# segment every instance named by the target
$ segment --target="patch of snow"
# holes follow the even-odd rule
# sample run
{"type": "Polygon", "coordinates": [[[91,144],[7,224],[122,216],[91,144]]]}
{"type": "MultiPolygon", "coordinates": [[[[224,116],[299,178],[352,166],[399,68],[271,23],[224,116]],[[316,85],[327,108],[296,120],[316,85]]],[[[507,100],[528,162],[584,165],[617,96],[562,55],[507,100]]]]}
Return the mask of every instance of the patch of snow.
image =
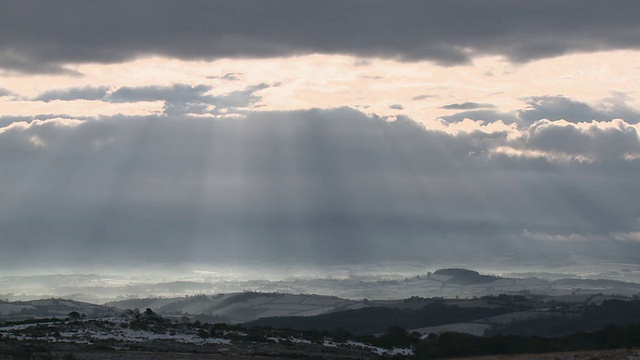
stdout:
{"type": "Polygon", "coordinates": [[[310,340],[302,339],[291,337],[289,339],[292,343],[303,344],[311,344],[312,342],[310,340]]]}
{"type": "Polygon", "coordinates": [[[2,329],[2,331],[21,330],[23,330],[29,328],[34,327],[39,324],[14,324],[16,325],[0,326],[0,329],[2,329]]]}
{"type": "Polygon", "coordinates": [[[374,346],[360,342],[356,342],[349,340],[346,344],[352,347],[357,347],[368,350],[374,352],[379,355],[413,355],[413,350],[408,348],[401,348],[387,349],[374,346]]]}
{"type": "Polygon", "coordinates": [[[323,346],[328,347],[336,348],[339,346],[336,343],[328,340],[324,340],[323,345],[323,346]]]}
{"type": "Polygon", "coordinates": [[[203,342],[210,344],[223,344],[227,345],[231,344],[231,340],[227,339],[217,338],[208,338],[203,342]]]}

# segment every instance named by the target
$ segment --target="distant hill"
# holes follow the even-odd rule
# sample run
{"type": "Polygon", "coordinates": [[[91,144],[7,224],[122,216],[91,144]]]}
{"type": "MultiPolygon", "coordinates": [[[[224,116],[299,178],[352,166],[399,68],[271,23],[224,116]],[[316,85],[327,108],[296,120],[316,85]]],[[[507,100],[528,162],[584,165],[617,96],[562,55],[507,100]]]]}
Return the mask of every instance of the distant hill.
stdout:
{"type": "Polygon", "coordinates": [[[439,269],[434,272],[435,275],[443,275],[452,277],[446,282],[454,284],[465,285],[481,284],[493,282],[501,279],[500,277],[491,275],[482,275],[476,271],[458,268],[449,268],[447,269],[439,269]]]}
{"type": "MultiPolygon", "coordinates": [[[[177,316],[187,316],[210,322],[246,323],[263,318],[280,317],[306,317],[330,314],[345,310],[355,310],[373,307],[379,307],[420,310],[425,304],[392,300],[363,300],[352,300],[331,296],[259,292],[233,292],[224,294],[208,295],[203,294],[172,298],[151,298],[123,300],[106,303],[107,306],[119,309],[144,309],[149,308],[159,314],[177,316]]],[[[601,294],[631,296],[640,292],[640,285],[609,280],[564,279],[556,280],[507,278],[491,275],[485,275],[473,270],[457,268],[443,268],[426,276],[381,282],[353,282],[353,286],[367,287],[366,295],[375,292],[388,299],[390,293],[397,294],[399,299],[404,294],[411,294],[405,297],[430,298],[440,297],[447,298],[470,298],[501,294],[533,294],[556,299],[560,301],[600,303],[608,298],[601,294]]]]}
{"type": "Polygon", "coordinates": [[[168,315],[175,315],[196,316],[208,321],[227,322],[246,322],[265,317],[286,316],[311,316],[352,309],[367,307],[365,303],[331,296],[282,294],[277,293],[242,292],[244,293],[236,293],[212,295],[199,295],[167,299],[158,298],[123,300],[107,303],[107,305],[120,309],[131,309],[135,308],[144,309],[149,308],[159,314],[168,315]]]}
{"type": "Polygon", "coordinates": [[[111,307],[64,299],[50,298],[52,299],[45,299],[25,301],[6,302],[0,303],[0,320],[20,320],[34,318],[54,317],[65,318],[72,312],[77,312],[80,316],[89,317],[95,317],[110,316],[120,312],[111,307]]]}

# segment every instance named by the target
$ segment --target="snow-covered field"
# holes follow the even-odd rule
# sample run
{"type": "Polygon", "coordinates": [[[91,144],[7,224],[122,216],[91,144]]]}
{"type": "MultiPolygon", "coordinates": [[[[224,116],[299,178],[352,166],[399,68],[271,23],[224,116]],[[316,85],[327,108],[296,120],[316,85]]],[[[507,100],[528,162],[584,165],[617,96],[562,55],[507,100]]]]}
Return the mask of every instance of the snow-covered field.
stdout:
{"type": "MultiPolygon", "coordinates": [[[[249,334],[233,330],[216,330],[219,336],[211,336],[209,331],[202,333],[203,329],[196,325],[175,320],[162,319],[154,316],[142,315],[141,317],[129,316],[107,317],[99,319],[5,325],[0,325],[0,336],[6,339],[12,339],[20,341],[28,341],[37,340],[51,344],[68,343],[79,345],[87,345],[106,344],[115,349],[131,349],[133,344],[155,344],[160,341],[164,344],[186,344],[199,347],[207,345],[214,346],[214,349],[224,349],[245,338],[249,338],[249,334]],[[133,326],[142,320],[149,329],[133,326]],[[153,327],[157,323],[162,324],[163,331],[153,327]]],[[[264,338],[278,344],[284,341],[289,343],[338,349],[357,349],[380,355],[411,355],[414,351],[409,348],[401,348],[387,349],[360,342],[350,340],[338,342],[329,337],[315,341],[295,336],[284,337],[270,336],[264,338]]],[[[246,345],[239,345],[241,348],[246,345]]]]}
{"type": "Polygon", "coordinates": [[[370,350],[374,352],[379,355],[407,355],[405,356],[413,355],[413,350],[408,348],[402,348],[386,349],[369,345],[361,342],[347,341],[347,345],[354,347],[370,350]]]}
{"type": "Polygon", "coordinates": [[[136,330],[129,327],[124,327],[123,324],[128,324],[128,319],[121,317],[109,317],[98,320],[92,320],[82,321],[79,326],[66,326],[70,322],[56,323],[30,324],[18,324],[14,325],[0,326],[0,333],[3,337],[21,340],[38,337],[38,339],[52,341],[63,341],[77,343],[92,343],[96,341],[109,339],[119,341],[131,343],[158,340],[172,340],[178,342],[194,344],[214,343],[217,344],[227,344],[231,341],[227,339],[209,338],[204,339],[198,336],[195,332],[173,333],[168,332],[164,333],[159,333],[140,329],[136,330]],[[36,330],[41,329],[45,329],[46,336],[34,336],[29,330],[31,329],[36,330]],[[58,329],[67,329],[59,332],[58,329]]]}

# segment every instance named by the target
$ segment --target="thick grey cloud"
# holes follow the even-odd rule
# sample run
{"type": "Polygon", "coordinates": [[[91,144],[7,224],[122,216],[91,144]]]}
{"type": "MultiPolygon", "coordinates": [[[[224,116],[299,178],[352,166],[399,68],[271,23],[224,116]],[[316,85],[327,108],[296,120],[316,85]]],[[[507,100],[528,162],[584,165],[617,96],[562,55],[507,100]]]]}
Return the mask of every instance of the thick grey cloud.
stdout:
{"type": "Polygon", "coordinates": [[[61,64],[79,62],[118,62],[141,55],[156,54],[188,59],[281,56],[314,53],[335,53],[414,60],[429,59],[447,65],[466,63],[474,54],[502,54],[514,61],[525,61],[579,51],[638,48],[640,44],[640,27],[635,16],[637,5],[634,0],[619,0],[607,3],[583,0],[559,3],[551,0],[518,3],[502,0],[471,2],[464,0],[432,1],[413,0],[396,3],[383,0],[303,2],[291,0],[255,1],[243,0],[215,1],[144,0],[132,2],[119,0],[102,3],[68,0],[52,3],[33,0],[5,2],[0,17],[0,33],[9,35],[0,38],[0,64],[3,68],[27,72],[62,72],[61,64]]]}
{"type": "MultiPolygon", "coordinates": [[[[333,110],[251,113],[244,119],[208,119],[166,116],[150,117],[110,117],[71,125],[58,121],[32,122],[30,126],[10,126],[0,130],[0,225],[1,263],[15,265],[37,261],[63,264],[204,261],[237,260],[339,262],[384,258],[438,260],[501,255],[529,257],[556,251],[596,255],[604,248],[611,254],[634,254],[640,245],[616,243],[609,234],[625,234],[639,229],[637,200],[639,161],[602,156],[594,163],[560,163],[542,159],[491,154],[496,147],[509,145],[507,134],[478,132],[453,135],[427,130],[403,116],[392,122],[341,107],[333,110]],[[536,242],[521,234],[578,235],[595,239],[577,245],[536,242]]],[[[588,143],[594,152],[603,151],[605,141],[614,146],[629,135],[589,130],[594,139],[579,138],[572,132],[560,134],[559,141],[588,143]]],[[[526,146],[544,148],[543,122],[534,126],[526,146]]],[[[581,150],[545,148],[550,151],[589,151],[581,150]]]]}
{"type": "Polygon", "coordinates": [[[12,92],[10,90],[2,88],[0,88],[0,97],[4,96],[8,96],[12,95],[12,92]]]}
{"type": "Polygon", "coordinates": [[[465,110],[471,110],[485,108],[495,108],[495,106],[491,104],[481,103],[469,102],[465,102],[463,103],[456,103],[445,105],[440,108],[444,109],[465,110]]]}

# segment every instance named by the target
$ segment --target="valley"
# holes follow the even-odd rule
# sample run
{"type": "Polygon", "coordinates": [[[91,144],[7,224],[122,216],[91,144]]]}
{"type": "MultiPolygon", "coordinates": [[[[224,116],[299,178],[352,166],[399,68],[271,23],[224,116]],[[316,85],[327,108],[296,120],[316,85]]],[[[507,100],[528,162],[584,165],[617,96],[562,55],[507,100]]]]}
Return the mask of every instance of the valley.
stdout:
{"type": "Polygon", "coordinates": [[[404,280],[379,281],[368,285],[380,287],[413,289],[414,293],[434,293],[438,295],[429,297],[415,295],[398,299],[352,299],[326,295],[249,291],[220,294],[199,294],[176,297],[133,298],[107,302],[101,305],[75,300],[56,298],[22,301],[3,301],[0,305],[0,346],[3,354],[14,354],[0,359],[45,358],[62,358],[68,354],[78,359],[106,359],[117,353],[125,360],[130,353],[157,355],[197,354],[203,358],[266,357],[349,359],[380,357],[432,358],[474,354],[479,355],[493,347],[486,344],[509,336],[521,342],[522,348],[505,348],[505,353],[539,350],[545,352],[555,349],[576,350],[592,350],[640,345],[635,339],[640,339],[640,284],[612,280],[574,279],[505,278],[458,268],[450,268],[404,280]],[[464,341],[459,354],[446,349],[450,342],[464,341]],[[527,344],[540,337],[548,340],[534,348],[527,344]],[[445,296],[454,291],[471,296],[445,296]],[[618,334],[611,339],[610,331],[618,334]]]}

